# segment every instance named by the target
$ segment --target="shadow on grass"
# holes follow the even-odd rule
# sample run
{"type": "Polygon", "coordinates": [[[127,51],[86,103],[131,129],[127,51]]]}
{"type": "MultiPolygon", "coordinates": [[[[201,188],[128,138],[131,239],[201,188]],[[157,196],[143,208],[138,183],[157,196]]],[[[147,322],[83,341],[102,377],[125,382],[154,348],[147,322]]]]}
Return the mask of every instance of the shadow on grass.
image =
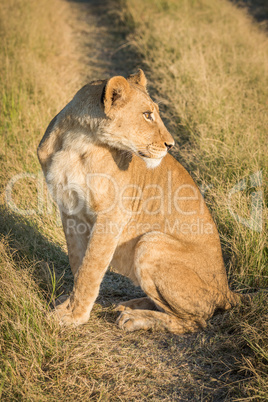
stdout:
{"type": "MultiPolygon", "coordinates": [[[[0,237],[5,237],[11,250],[12,250],[15,261],[21,262],[25,262],[25,267],[28,267],[29,263],[34,265],[33,277],[40,287],[46,294],[48,299],[50,299],[52,286],[51,279],[51,275],[55,274],[56,281],[59,285],[57,289],[56,296],[62,293],[70,293],[73,286],[73,276],[70,267],[67,254],[62,250],[61,246],[51,241],[42,234],[32,221],[28,220],[23,216],[12,213],[6,206],[0,206],[0,237]]],[[[139,288],[135,287],[129,280],[116,273],[111,271],[107,272],[101,285],[100,293],[96,302],[104,306],[108,306],[130,298],[140,297],[145,294],[139,288]]]]}
{"type": "Polygon", "coordinates": [[[35,267],[33,276],[43,290],[48,290],[49,282],[48,284],[49,269],[55,272],[56,279],[58,282],[64,271],[66,271],[66,278],[69,279],[71,272],[68,262],[68,258],[60,246],[49,240],[34,226],[34,222],[29,220],[25,217],[14,213],[5,206],[1,205],[0,208],[0,235],[5,237],[11,250],[14,252],[14,259],[21,262],[26,261],[25,266],[32,263],[35,267]]]}
{"type": "Polygon", "coordinates": [[[253,16],[255,20],[261,24],[267,31],[268,29],[268,4],[267,0],[229,0],[233,3],[239,7],[241,7],[247,9],[248,13],[253,16]]]}

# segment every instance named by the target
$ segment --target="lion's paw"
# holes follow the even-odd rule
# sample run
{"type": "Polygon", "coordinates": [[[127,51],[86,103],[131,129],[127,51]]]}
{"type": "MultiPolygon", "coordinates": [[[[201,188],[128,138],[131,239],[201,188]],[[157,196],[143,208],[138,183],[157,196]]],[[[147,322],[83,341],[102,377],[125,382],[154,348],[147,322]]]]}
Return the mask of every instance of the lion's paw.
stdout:
{"type": "Polygon", "coordinates": [[[144,318],[139,316],[137,313],[129,309],[122,312],[121,313],[116,322],[119,327],[120,328],[128,332],[146,328],[146,324],[144,318]]]}
{"type": "Polygon", "coordinates": [[[125,305],[123,301],[122,303],[120,303],[116,306],[115,306],[113,310],[118,312],[122,312],[128,310],[132,310],[126,306],[125,305]]]}
{"type": "Polygon", "coordinates": [[[55,309],[51,314],[58,320],[61,325],[79,325],[83,324],[87,322],[89,318],[89,314],[80,314],[73,310],[71,303],[70,298],[69,298],[59,305],[55,307],[55,309]]]}

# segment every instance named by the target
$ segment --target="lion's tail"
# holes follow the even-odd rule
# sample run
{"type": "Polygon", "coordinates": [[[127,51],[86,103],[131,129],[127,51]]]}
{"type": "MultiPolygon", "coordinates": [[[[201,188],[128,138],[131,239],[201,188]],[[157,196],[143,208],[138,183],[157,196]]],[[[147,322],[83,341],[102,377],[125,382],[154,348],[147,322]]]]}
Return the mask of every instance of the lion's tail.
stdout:
{"type": "Polygon", "coordinates": [[[263,292],[267,294],[268,290],[264,289],[253,292],[251,292],[246,294],[242,294],[234,292],[230,290],[227,298],[228,300],[228,302],[226,304],[226,309],[236,306],[240,304],[250,304],[255,296],[263,292]]]}

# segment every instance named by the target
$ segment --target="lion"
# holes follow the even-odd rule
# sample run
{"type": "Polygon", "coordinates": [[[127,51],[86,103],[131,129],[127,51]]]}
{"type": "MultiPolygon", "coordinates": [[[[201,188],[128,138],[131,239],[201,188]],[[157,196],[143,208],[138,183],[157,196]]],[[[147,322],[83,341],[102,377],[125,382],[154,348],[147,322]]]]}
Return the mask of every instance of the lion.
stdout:
{"type": "Polygon", "coordinates": [[[162,328],[178,335],[207,327],[207,321],[217,309],[226,310],[239,303],[242,296],[231,291],[228,285],[217,228],[198,188],[187,171],[168,151],[174,146],[174,140],[161,119],[158,106],[150,97],[147,90],[147,80],[142,69],[128,77],[115,76],[107,80],[94,81],[81,88],[74,97],[50,123],[38,148],[38,156],[49,189],[59,208],[67,244],[69,261],[74,278],[74,286],[70,297],[56,308],[55,312],[61,323],[80,325],[88,321],[104,275],[110,265],[117,272],[130,278],[135,285],[139,285],[147,296],[121,303],[115,309],[120,312],[116,324],[125,331],[155,328],[162,328]]]}

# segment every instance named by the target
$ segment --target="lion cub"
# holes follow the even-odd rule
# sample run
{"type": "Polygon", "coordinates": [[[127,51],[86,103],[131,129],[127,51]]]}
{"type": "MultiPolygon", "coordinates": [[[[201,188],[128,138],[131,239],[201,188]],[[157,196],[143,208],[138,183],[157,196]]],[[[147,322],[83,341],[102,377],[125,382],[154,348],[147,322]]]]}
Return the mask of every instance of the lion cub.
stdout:
{"type": "Polygon", "coordinates": [[[71,296],[55,310],[61,322],[68,324],[82,324],[87,322],[105,272],[110,264],[118,272],[125,275],[142,288],[148,297],[127,301],[116,307],[121,312],[117,322],[120,328],[129,331],[159,327],[179,334],[203,328],[216,309],[228,309],[239,302],[240,296],[229,290],[217,229],[197,187],[185,169],[168,152],[175,142],[161,120],[158,107],[149,96],[146,87],[146,77],[140,69],[137,74],[131,75],[126,79],[118,75],[108,80],[94,81],[80,89],[71,102],[51,121],[38,148],[38,156],[49,188],[59,207],[68,249],[69,260],[74,277],[74,286],[71,296]]]}

